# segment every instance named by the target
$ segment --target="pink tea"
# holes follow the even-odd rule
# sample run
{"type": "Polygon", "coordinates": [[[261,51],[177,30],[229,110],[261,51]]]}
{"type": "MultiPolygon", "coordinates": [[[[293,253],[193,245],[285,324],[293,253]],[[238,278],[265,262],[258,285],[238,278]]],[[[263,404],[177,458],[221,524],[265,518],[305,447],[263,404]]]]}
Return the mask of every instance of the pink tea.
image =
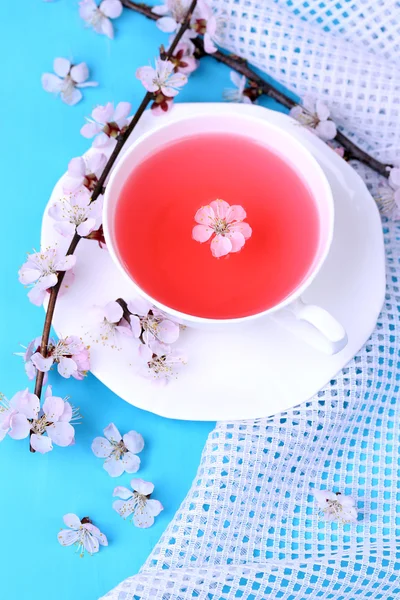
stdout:
{"type": "Polygon", "coordinates": [[[182,139],[162,147],[143,161],[129,176],[118,200],[115,221],[115,234],[120,258],[133,279],[149,295],[165,305],[187,314],[216,319],[236,318],[259,313],[279,303],[301,284],[308,273],[316,254],[319,238],[319,217],[312,195],[298,175],[278,156],[265,147],[242,136],[226,134],[202,134],[182,139]],[[241,250],[216,259],[210,251],[210,241],[201,244],[191,237],[196,211],[216,199],[223,199],[231,205],[241,205],[247,213],[246,222],[252,227],[252,234],[241,250]]]}

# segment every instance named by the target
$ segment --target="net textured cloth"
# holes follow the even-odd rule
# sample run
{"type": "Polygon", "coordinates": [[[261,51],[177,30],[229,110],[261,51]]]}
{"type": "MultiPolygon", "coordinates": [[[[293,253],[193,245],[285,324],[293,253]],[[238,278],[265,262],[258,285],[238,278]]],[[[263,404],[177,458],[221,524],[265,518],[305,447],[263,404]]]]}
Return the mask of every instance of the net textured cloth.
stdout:
{"type": "MultiPolygon", "coordinates": [[[[400,597],[400,431],[399,372],[400,328],[400,225],[386,220],[383,226],[386,247],[387,285],[386,301],[375,330],[367,344],[345,369],[310,401],[270,418],[240,422],[219,422],[208,438],[192,488],[139,574],[124,581],[104,597],[108,600],[224,600],[243,599],[322,600],[393,599],[400,597]],[[344,525],[319,518],[312,490],[322,488],[354,495],[357,502],[358,523],[344,525]]],[[[400,30],[400,4],[391,0],[326,0],[321,2],[293,0],[215,0],[214,6],[225,13],[220,45],[242,56],[300,96],[310,92],[328,103],[337,124],[381,161],[394,163],[400,155],[400,78],[398,69],[400,30]]],[[[379,178],[366,168],[354,164],[373,192],[379,178]]]]}

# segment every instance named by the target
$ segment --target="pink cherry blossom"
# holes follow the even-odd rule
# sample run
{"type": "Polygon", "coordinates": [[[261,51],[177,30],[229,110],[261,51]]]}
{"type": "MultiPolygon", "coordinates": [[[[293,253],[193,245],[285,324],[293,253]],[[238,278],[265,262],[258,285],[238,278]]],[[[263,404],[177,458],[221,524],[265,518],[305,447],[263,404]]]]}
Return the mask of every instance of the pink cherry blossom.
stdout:
{"type": "Polygon", "coordinates": [[[45,72],[42,76],[42,85],[44,90],[51,93],[59,94],[63,102],[69,105],[74,105],[82,99],[82,92],[77,88],[91,87],[98,86],[97,82],[87,81],[89,74],[88,66],[84,62],[74,65],[67,59],[63,58],[55,58],[53,65],[55,74],[45,72]]]}
{"type": "Polygon", "coordinates": [[[150,499],[150,495],[154,492],[154,484],[140,479],[132,479],[130,483],[132,490],[122,486],[118,486],[114,489],[113,496],[122,499],[114,501],[113,508],[119,515],[125,519],[132,515],[132,521],[134,525],[140,528],[147,528],[154,524],[154,518],[163,510],[163,506],[158,500],[150,499]]]}
{"type": "Polygon", "coordinates": [[[123,472],[132,473],[136,473],[140,466],[140,458],[136,455],[144,449],[144,441],[142,436],[132,429],[122,437],[115,424],[111,423],[103,430],[105,437],[96,437],[93,441],[91,448],[96,457],[105,458],[103,466],[111,477],[119,477],[123,472]]]}
{"type": "Polygon", "coordinates": [[[94,341],[100,341],[104,344],[109,342],[113,344],[115,342],[118,335],[122,335],[126,337],[134,337],[134,333],[130,324],[124,317],[124,312],[120,304],[116,301],[112,301],[103,306],[104,307],[95,306],[92,311],[96,320],[96,326],[98,323],[98,331],[95,332],[95,336],[99,338],[94,341]]]}
{"type": "Polygon", "coordinates": [[[103,0],[99,5],[93,0],[82,0],[79,4],[79,12],[80,16],[87,24],[87,25],[92,27],[96,33],[103,34],[113,40],[114,35],[114,31],[112,23],[110,19],[116,19],[122,14],[123,6],[120,0],[103,0]]]}
{"type": "Polygon", "coordinates": [[[216,52],[221,41],[223,29],[225,25],[225,20],[222,15],[213,10],[206,0],[198,0],[198,1],[192,20],[192,27],[195,32],[203,36],[204,48],[205,52],[211,54],[216,52]]]}
{"type": "Polygon", "coordinates": [[[63,180],[63,191],[66,193],[75,193],[83,186],[89,190],[93,191],[104,168],[107,162],[107,158],[102,152],[95,152],[86,158],[80,157],[73,158],[69,163],[67,173],[63,180]]]}
{"type": "Polygon", "coordinates": [[[187,77],[182,73],[174,73],[174,65],[171,61],[158,58],[156,61],[156,67],[146,66],[138,68],[136,72],[136,76],[142,83],[146,90],[155,94],[161,93],[165,98],[174,98],[179,92],[181,87],[187,83],[187,77]]]}
{"type": "Polygon", "coordinates": [[[61,398],[52,396],[52,388],[48,386],[45,393],[45,399],[41,410],[39,397],[26,390],[17,392],[9,402],[3,401],[0,413],[0,441],[8,433],[9,437],[17,440],[26,438],[31,433],[30,444],[35,451],[44,454],[54,449],[52,443],[61,446],[73,445],[75,432],[71,422],[79,418],[78,412],[66,401],[61,398]]]}
{"type": "Polygon", "coordinates": [[[145,364],[140,373],[144,376],[154,381],[157,385],[162,386],[166,385],[172,378],[177,378],[177,374],[176,369],[181,366],[187,364],[187,357],[181,350],[173,348],[170,346],[157,341],[153,341],[148,344],[142,344],[138,350],[140,357],[145,364]]]}
{"type": "Polygon", "coordinates": [[[330,111],[326,104],[321,100],[317,100],[309,95],[304,96],[302,106],[296,106],[290,110],[290,115],[308,129],[312,131],[323,140],[326,141],[334,139],[337,133],[337,129],[335,124],[330,118],[330,111]]]}
{"type": "MultiPolygon", "coordinates": [[[[25,371],[29,379],[32,380],[36,378],[37,373],[37,369],[32,361],[32,357],[35,353],[39,352],[42,338],[39,336],[30,342],[26,348],[24,347],[26,352],[16,353],[15,354],[23,357],[25,367],[25,371]]],[[[55,342],[50,337],[49,342],[49,346],[54,346],[55,342]]],[[[45,385],[47,382],[47,374],[46,372],[43,382],[45,385]]]]}
{"type": "Polygon", "coordinates": [[[245,243],[252,235],[252,230],[249,224],[244,221],[247,215],[244,209],[238,205],[230,205],[223,200],[218,199],[203,207],[198,210],[195,216],[195,220],[197,224],[192,231],[192,235],[194,240],[202,243],[207,241],[215,234],[211,242],[211,251],[214,257],[221,257],[233,252],[237,252],[241,250],[245,243]]]}
{"type": "Polygon", "coordinates": [[[46,295],[46,291],[57,283],[58,279],[58,272],[67,271],[73,268],[76,262],[76,257],[73,255],[66,255],[57,248],[51,246],[50,248],[28,255],[28,260],[23,264],[18,273],[20,282],[25,285],[31,285],[32,287],[28,294],[30,301],[39,307],[43,302],[46,295]]]}
{"type": "Polygon", "coordinates": [[[91,200],[91,193],[86,187],[82,187],[75,192],[66,195],[52,204],[49,209],[48,214],[55,221],[54,225],[54,229],[59,233],[65,237],[71,237],[76,233],[82,237],[85,237],[100,227],[102,220],[103,196],[99,196],[93,203],[91,200]]]}
{"type": "Polygon", "coordinates": [[[197,69],[198,65],[198,61],[196,59],[193,55],[194,49],[195,48],[192,42],[189,39],[186,41],[181,40],[176,47],[173,55],[170,59],[174,66],[175,73],[182,73],[188,75],[197,69]]]}
{"type": "Polygon", "coordinates": [[[56,363],[59,374],[65,378],[74,377],[75,379],[82,380],[90,368],[89,349],[79,337],[75,336],[69,336],[57,342],[49,344],[47,350],[47,356],[43,357],[38,351],[32,355],[31,360],[34,366],[40,371],[45,373],[49,371],[54,363],[56,363]]]}
{"type": "Polygon", "coordinates": [[[164,313],[142,298],[137,298],[134,300],[128,301],[127,306],[130,313],[130,323],[133,334],[135,338],[141,337],[145,344],[158,340],[160,342],[168,344],[174,343],[179,337],[180,329],[179,325],[166,316],[164,313]]]}
{"type": "Polygon", "coordinates": [[[99,550],[99,545],[108,546],[108,541],[106,537],[87,517],[81,520],[74,513],[70,513],[63,516],[63,520],[65,524],[69,529],[62,529],[57,536],[59,543],[63,546],[67,546],[76,545],[81,557],[83,557],[86,550],[91,555],[97,553],[99,550]]]}
{"type": "Polygon", "coordinates": [[[157,26],[161,31],[171,33],[177,30],[184,20],[188,12],[192,0],[162,0],[165,2],[161,5],[157,5],[152,8],[152,12],[160,16],[156,23],[157,26]]]}
{"type": "Polygon", "coordinates": [[[356,502],[352,496],[342,494],[339,492],[335,493],[327,490],[315,490],[313,494],[318,504],[321,513],[323,513],[327,520],[333,521],[336,520],[342,523],[349,523],[357,521],[357,517],[356,502]]]}
{"type": "Polygon", "coordinates": [[[128,125],[130,120],[128,116],[131,109],[131,104],[127,102],[119,102],[114,110],[114,103],[110,102],[103,106],[98,106],[92,111],[91,118],[87,118],[87,123],[81,129],[81,134],[86,138],[94,138],[93,145],[94,148],[100,148],[108,151],[112,151],[117,143],[116,139],[119,135],[124,133],[128,125]]]}

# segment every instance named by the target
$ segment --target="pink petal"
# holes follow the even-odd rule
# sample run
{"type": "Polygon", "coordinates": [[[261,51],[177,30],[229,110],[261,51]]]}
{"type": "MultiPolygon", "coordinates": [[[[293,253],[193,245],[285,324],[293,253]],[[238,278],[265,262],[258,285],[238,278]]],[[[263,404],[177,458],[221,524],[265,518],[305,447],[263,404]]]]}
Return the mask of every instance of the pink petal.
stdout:
{"type": "Polygon", "coordinates": [[[213,238],[210,247],[211,247],[211,251],[214,257],[221,257],[226,255],[232,251],[232,244],[228,237],[218,235],[213,238]]]}
{"type": "Polygon", "coordinates": [[[38,370],[42,372],[46,372],[50,370],[53,364],[54,360],[52,356],[50,356],[46,358],[41,355],[40,352],[36,352],[33,356],[32,354],[31,360],[34,365],[38,370]]]}
{"type": "Polygon", "coordinates": [[[148,528],[153,525],[154,521],[154,517],[147,512],[145,507],[145,509],[140,513],[138,512],[134,514],[133,521],[135,525],[136,526],[140,528],[148,528]]]}
{"type": "Polygon", "coordinates": [[[68,256],[64,256],[57,260],[55,264],[55,268],[59,271],[66,271],[74,267],[76,263],[76,256],[72,255],[66,255],[68,256]]]}
{"type": "Polygon", "coordinates": [[[68,530],[64,529],[66,530],[62,530],[58,533],[57,538],[60,544],[64,546],[70,546],[74,544],[78,541],[79,537],[79,532],[74,530],[68,530]]]}
{"type": "Polygon", "coordinates": [[[64,515],[63,520],[66,526],[72,529],[79,529],[81,523],[80,519],[76,515],[72,513],[67,513],[69,514],[64,515]]]}
{"type": "Polygon", "coordinates": [[[87,163],[88,167],[88,172],[93,174],[100,175],[104,168],[107,162],[107,157],[103,153],[99,152],[95,152],[95,153],[91,155],[88,159],[87,163]]]}
{"type": "Polygon", "coordinates": [[[163,505],[157,500],[153,499],[149,499],[146,504],[147,513],[153,516],[156,516],[160,514],[160,513],[163,509],[163,505]]]}
{"type": "Polygon", "coordinates": [[[194,218],[196,222],[202,225],[207,226],[216,218],[216,215],[211,205],[206,205],[208,206],[201,207],[196,213],[194,218]]]}
{"type": "Polygon", "coordinates": [[[124,500],[129,500],[132,496],[132,491],[125,487],[121,486],[116,486],[113,492],[113,497],[118,497],[124,500]]]}
{"type": "Polygon", "coordinates": [[[71,66],[71,64],[69,60],[64,58],[56,58],[53,63],[53,68],[55,73],[60,77],[64,78],[69,74],[71,66]]]}
{"type": "Polygon", "coordinates": [[[154,68],[150,66],[139,67],[136,71],[136,76],[142,83],[146,90],[153,92],[157,91],[159,89],[158,85],[153,82],[156,76],[156,72],[154,68]]]}
{"type": "Polygon", "coordinates": [[[395,167],[390,170],[389,178],[389,182],[392,187],[395,188],[400,187],[400,168],[395,167]]]}
{"type": "Polygon", "coordinates": [[[132,503],[130,502],[126,502],[122,500],[117,500],[113,502],[112,507],[122,518],[126,518],[133,512],[134,508],[132,503]]]}
{"type": "Polygon", "coordinates": [[[324,121],[328,119],[330,114],[330,111],[327,105],[321,100],[317,100],[315,106],[316,113],[318,117],[321,121],[324,121]]]}
{"type": "Polygon", "coordinates": [[[337,129],[335,123],[330,120],[326,121],[321,121],[314,130],[320,138],[326,141],[334,139],[337,133],[337,129]]]}
{"type": "Polygon", "coordinates": [[[53,74],[49,73],[43,73],[41,80],[43,89],[47,92],[53,93],[57,93],[61,91],[63,85],[63,81],[53,74]]]}
{"type": "Polygon", "coordinates": [[[219,199],[216,200],[211,202],[210,205],[214,212],[216,217],[221,219],[225,219],[229,208],[230,208],[230,206],[226,201],[219,199]]]}
{"type": "Polygon", "coordinates": [[[91,533],[86,530],[87,532],[83,537],[83,538],[82,542],[85,549],[91,555],[98,552],[99,550],[99,542],[97,538],[91,535],[91,533]]]}
{"type": "Polygon", "coordinates": [[[144,446],[144,440],[141,434],[137,433],[136,431],[132,430],[123,436],[123,440],[124,444],[129,451],[135,454],[139,453],[143,450],[144,446]]]}
{"type": "Polygon", "coordinates": [[[136,339],[139,338],[142,331],[142,327],[141,324],[139,317],[135,315],[131,315],[130,320],[131,329],[133,334],[133,335],[136,339]]]}
{"type": "Polygon", "coordinates": [[[292,118],[297,120],[299,121],[304,113],[303,108],[300,106],[296,106],[291,109],[290,108],[289,114],[292,118]]]}
{"type": "Polygon", "coordinates": [[[245,220],[247,215],[245,210],[244,210],[242,206],[238,205],[234,205],[230,206],[226,214],[226,219],[227,223],[231,223],[235,221],[243,221],[245,220]]]}
{"type": "Polygon", "coordinates": [[[24,415],[29,419],[36,419],[40,409],[40,403],[39,399],[36,395],[31,393],[26,388],[26,390],[18,392],[13,396],[9,403],[10,407],[11,408],[16,410],[24,415]]]}
{"type": "Polygon", "coordinates": [[[85,237],[91,233],[96,227],[96,220],[93,218],[88,218],[76,228],[77,233],[82,237],[85,237]]]}
{"type": "Polygon", "coordinates": [[[103,124],[110,122],[113,118],[114,110],[114,106],[112,102],[108,102],[105,106],[99,105],[94,108],[92,112],[92,118],[97,122],[103,124]]]}
{"type": "Polygon", "coordinates": [[[46,427],[46,431],[48,435],[55,444],[59,446],[64,447],[69,446],[73,440],[75,435],[75,431],[73,426],[69,423],[60,421],[46,427]]]}
{"type": "Polygon", "coordinates": [[[175,342],[179,337],[180,330],[179,325],[167,319],[162,321],[158,324],[157,331],[157,336],[160,341],[167,344],[171,344],[175,342]]]}
{"type": "Polygon", "coordinates": [[[157,20],[156,23],[157,26],[161,31],[169,33],[175,32],[178,26],[177,22],[172,17],[168,17],[166,16],[157,20]]]}
{"type": "Polygon", "coordinates": [[[77,83],[82,83],[86,81],[88,79],[89,75],[89,70],[86,64],[86,63],[83,62],[73,66],[71,70],[71,74],[70,74],[73,80],[77,83]]]}
{"type": "Polygon", "coordinates": [[[25,265],[18,271],[19,277],[19,282],[25,285],[28,285],[36,281],[37,281],[41,274],[41,271],[35,268],[31,268],[27,267],[25,265]]]}
{"type": "Polygon", "coordinates": [[[82,0],[79,4],[79,13],[81,18],[85,20],[90,20],[95,12],[96,12],[98,8],[96,3],[92,0],[82,0]]]}
{"type": "Polygon", "coordinates": [[[96,437],[93,441],[91,447],[92,451],[96,457],[101,458],[105,458],[109,457],[113,450],[113,446],[106,438],[100,437],[96,437]]]}
{"type": "Polygon", "coordinates": [[[316,112],[316,102],[314,97],[310,94],[305,94],[303,98],[302,103],[303,107],[310,113],[312,113],[312,114],[316,112]]]}
{"type": "Polygon", "coordinates": [[[123,7],[120,0],[103,0],[99,7],[102,12],[108,17],[114,19],[119,17],[122,13],[123,7]]]}
{"type": "Polygon", "coordinates": [[[135,478],[131,480],[130,484],[133,490],[136,491],[141,494],[146,495],[146,496],[151,494],[154,490],[154,485],[150,482],[137,478],[135,478]]]}
{"type": "Polygon", "coordinates": [[[105,17],[101,20],[101,32],[105,35],[110,39],[114,39],[114,29],[111,20],[105,17]]]}
{"type": "Polygon", "coordinates": [[[186,84],[188,80],[186,76],[183,72],[179,72],[174,74],[169,77],[167,83],[161,86],[161,90],[164,95],[168,97],[175,97],[179,92],[179,88],[186,84]]]}
{"type": "Polygon", "coordinates": [[[203,243],[209,240],[214,231],[213,229],[204,225],[197,225],[193,227],[192,232],[192,236],[194,240],[198,242],[203,243]]]}
{"type": "Polygon", "coordinates": [[[186,65],[185,67],[181,66],[178,67],[180,73],[184,73],[182,74],[188,75],[194,71],[198,68],[198,61],[192,56],[184,56],[182,60],[186,65]]]}
{"type": "Polygon", "coordinates": [[[9,432],[10,437],[17,440],[24,439],[28,436],[31,429],[31,424],[25,415],[17,413],[11,419],[10,424],[11,428],[9,432]]]}
{"type": "Polygon", "coordinates": [[[42,407],[48,421],[53,422],[58,421],[64,411],[64,402],[62,398],[58,397],[48,396],[45,400],[42,407]]]}
{"type": "Polygon", "coordinates": [[[103,431],[103,432],[105,436],[110,442],[115,443],[119,443],[122,439],[121,435],[119,431],[113,423],[110,423],[103,431]]]}
{"type": "Polygon", "coordinates": [[[35,287],[31,289],[28,293],[28,297],[32,304],[36,306],[41,306],[43,303],[46,296],[46,290],[42,289],[41,287],[36,285],[35,287]]]}
{"type": "Polygon", "coordinates": [[[59,221],[53,224],[53,226],[55,230],[56,231],[64,237],[71,237],[74,235],[75,231],[75,225],[72,223],[63,221],[59,221]]]}
{"type": "Polygon", "coordinates": [[[83,158],[81,157],[77,157],[72,159],[71,159],[68,165],[68,175],[74,178],[83,178],[85,175],[86,171],[85,162],[83,158]]]}
{"type": "Polygon", "coordinates": [[[145,299],[141,297],[136,297],[135,299],[127,302],[128,310],[133,314],[141,316],[147,316],[148,312],[153,308],[152,304],[145,299]]]}
{"type": "Polygon", "coordinates": [[[211,54],[215,53],[217,51],[217,47],[214,43],[210,35],[206,32],[203,38],[204,45],[204,49],[206,53],[211,54]]]}
{"type": "Polygon", "coordinates": [[[168,14],[170,11],[168,4],[168,0],[164,0],[164,4],[155,6],[151,8],[151,11],[155,14],[162,16],[168,14]]]}
{"type": "Polygon", "coordinates": [[[31,447],[36,451],[42,454],[45,454],[53,449],[52,442],[50,438],[44,435],[32,434],[30,440],[31,447]]]}
{"type": "Polygon", "coordinates": [[[71,358],[65,357],[61,357],[59,363],[57,367],[58,372],[62,377],[67,378],[71,377],[77,370],[77,366],[75,361],[71,358]]]}
{"type": "Polygon", "coordinates": [[[240,232],[244,237],[246,239],[250,238],[252,234],[252,229],[248,223],[244,222],[240,222],[230,226],[230,229],[229,227],[231,233],[240,232]]]}
{"type": "Polygon", "coordinates": [[[245,239],[242,233],[238,232],[229,233],[227,237],[231,240],[232,248],[231,252],[238,252],[243,247],[245,243],[245,239]]]}
{"type": "Polygon", "coordinates": [[[72,407],[70,403],[66,401],[64,401],[64,407],[63,412],[59,418],[58,420],[61,422],[68,422],[71,420],[72,416],[72,407]]]}
{"type": "Polygon", "coordinates": [[[123,316],[123,310],[119,303],[115,301],[111,301],[105,305],[104,310],[104,314],[107,321],[111,323],[118,323],[123,316]]]}
{"type": "Polygon", "coordinates": [[[93,148],[99,149],[99,148],[103,149],[108,148],[111,150],[112,148],[116,143],[115,139],[108,136],[104,133],[99,133],[101,134],[97,135],[92,144],[93,148]]]}
{"type": "Polygon", "coordinates": [[[112,455],[104,461],[103,467],[111,477],[119,477],[125,470],[123,462],[118,458],[115,457],[115,455],[112,455]]]}
{"type": "Polygon", "coordinates": [[[88,122],[81,128],[80,132],[84,137],[88,139],[93,137],[98,133],[101,131],[102,127],[97,123],[88,122]]]}
{"type": "Polygon", "coordinates": [[[41,277],[39,281],[37,283],[35,287],[42,290],[46,290],[51,287],[52,287],[57,284],[58,279],[57,275],[55,273],[51,273],[49,274],[41,277]]]}
{"type": "Polygon", "coordinates": [[[70,106],[76,105],[82,98],[82,94],[78,89],[74,88],[71,92],[66,94],[63,92],[61,92],[61,98],[63,102],[70,106]]]}
{"type": "Polygon", "coordinates": [[[127,102],[120,102],[116,107],[113,118],[114,121],[118,121],[122,119],[125,119],[129,114],[131,110],[131,103],[127,102]]]}
{"type": "Polygon", "coordinates": [[[147,364],[152,358],[153,353],[151,349],[145,344],[143,344],[139,346],[138,351],[140,358],[144,360],[147,364]]]}
{"type": "Polygon", "coordinates": [[[135,473],[139,470],[140,464],[140,458],[134,454],[130,452],[126,452],[122,457],[120,462],[122,463],[124,470],[128,473],[135,473]]]}

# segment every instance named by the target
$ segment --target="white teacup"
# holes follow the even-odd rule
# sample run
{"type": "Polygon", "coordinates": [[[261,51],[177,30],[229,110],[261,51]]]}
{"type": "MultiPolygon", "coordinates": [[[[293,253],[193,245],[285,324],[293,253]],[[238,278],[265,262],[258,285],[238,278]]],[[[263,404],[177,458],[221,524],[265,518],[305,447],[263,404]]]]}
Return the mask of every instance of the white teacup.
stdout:
{"type": "Polygon", "coordinates": [[[132,285],[132,292],[144,297],[160,309],[187,326],[202,328],[224,329],[259,319],[283,309],[290,312],[295,317],[292,321],[293,332],[326,352],[333,354],[343,349],[347,342],[347,336],[343,327],[331,314],[321,307],[303,302],[302,295],[317,275],[327,257],[333,236],[334,222],[334,205],[330,186],[320,166],[311,154],[293,137],[287,132],[257,116],[239,115],[232,112],[227,107],[223,114],[219,111],[191,116],[163,124],[136,139],[115,166],[106,188],[104,202],[104,230],[106,241],[111,257],[132,285]],[[123,187],[131,172],[148,156],[167,143],[203,133],[220,133],[244,135],[280,155],[306,183],[313,196],[319,214],[320,228],[319,245],[308,275],[284,300],[265,311],[239,318],[219,319],[206,318],[182,313],[161,303],[155,298],[149,296],[133,279],[124,266],[119,254],[115,238],[114,218],[118,200],[123,187]],[[311,336],[307,329],[296,325],[299,321],[306,321],[314,330],[311,336]]]}

